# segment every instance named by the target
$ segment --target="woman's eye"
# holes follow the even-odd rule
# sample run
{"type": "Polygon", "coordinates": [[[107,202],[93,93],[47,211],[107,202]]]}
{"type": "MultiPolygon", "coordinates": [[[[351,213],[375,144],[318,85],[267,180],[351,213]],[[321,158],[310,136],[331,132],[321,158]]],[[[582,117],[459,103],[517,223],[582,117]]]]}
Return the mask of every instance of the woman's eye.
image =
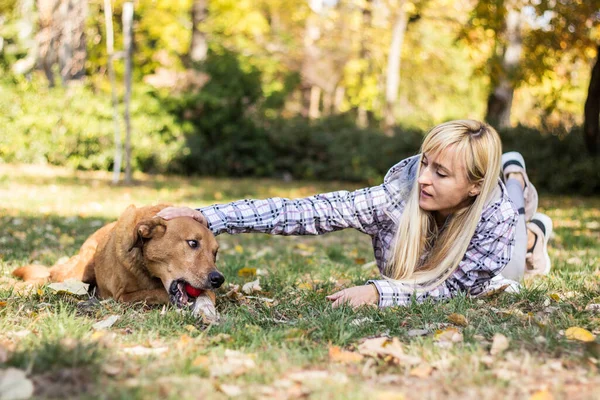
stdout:
{"type": "Polygon", "coordinates": [[[448,175],[443,174],[439,172],[437,172],[437,175],[441,177],[442,178],[446,177],[448,175]]]}
{"type": "Polygon", "coordinates": [[[187,242],[190,247],[194,249],[198,247],[198,241],[194,240],[188,240],[187,242]]]}

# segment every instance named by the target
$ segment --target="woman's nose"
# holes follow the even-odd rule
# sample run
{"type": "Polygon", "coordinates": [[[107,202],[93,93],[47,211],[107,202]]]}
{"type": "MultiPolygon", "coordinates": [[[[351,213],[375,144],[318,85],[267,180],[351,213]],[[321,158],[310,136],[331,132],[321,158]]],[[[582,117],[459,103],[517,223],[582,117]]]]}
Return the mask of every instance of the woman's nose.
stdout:
{"type": "Polygon", "coordinates": [[[418,178],[418,183],[422,185],[426,185],[431,184],[431,175],[428,168],[427,167],[423,167],[420,172],[420,174],[418,178]]]}

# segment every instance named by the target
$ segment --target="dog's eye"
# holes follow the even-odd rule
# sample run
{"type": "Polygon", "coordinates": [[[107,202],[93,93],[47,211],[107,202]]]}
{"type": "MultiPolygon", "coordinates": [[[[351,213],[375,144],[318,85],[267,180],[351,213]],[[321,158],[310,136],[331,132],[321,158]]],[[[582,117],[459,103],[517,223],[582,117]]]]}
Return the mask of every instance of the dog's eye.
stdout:
{"type": "Polygon", "coordinates": [[[198,247],[199,245],[198,241],[194,240],[188,240],[187,242],[190,247],[194,249],[198,247]]]}

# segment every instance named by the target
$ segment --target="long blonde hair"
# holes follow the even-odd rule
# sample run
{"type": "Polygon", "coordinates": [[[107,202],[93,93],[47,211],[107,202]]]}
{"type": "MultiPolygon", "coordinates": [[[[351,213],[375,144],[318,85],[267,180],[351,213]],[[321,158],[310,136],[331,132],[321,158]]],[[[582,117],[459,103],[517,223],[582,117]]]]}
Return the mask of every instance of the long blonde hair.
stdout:
{"type": "Polygon", "coordinates": [[[441,124],[433,128],[426,136],[421,147],[417,177],[408,196],[395,238],[395,246],[388,261],[384,274],[384,278],[408,285],[407,290],[420,292],[430,290],[445,281],[454,271],[465,254],[480,219],[484,205],[491,199],[498,184],[501,160],[501,141],[495,130],[487,124],[472,120],[457,120],[441,124]],[[456,157],[465,160],[468,182],[480,186],[480,192],[469,205],[449,216],[443,229],[439,231],[432,212],[421,209],[419,205],[419,197],[420,193],[418,179],[421,168],[422,153],[437,154],[452,146],[456,157]]]}

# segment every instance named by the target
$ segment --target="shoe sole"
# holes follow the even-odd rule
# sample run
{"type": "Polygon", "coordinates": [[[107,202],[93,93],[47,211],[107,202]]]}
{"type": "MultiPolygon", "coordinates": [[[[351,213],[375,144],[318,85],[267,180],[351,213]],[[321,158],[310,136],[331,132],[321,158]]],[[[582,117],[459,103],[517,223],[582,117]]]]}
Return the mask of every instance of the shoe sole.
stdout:
{"type": "Polygon", "coordinates": [[[543,275],[547,275],[551,269],[551,263],[548,252],[547,247],[548,242],[551,236],[553,231],[552,220],[547,215],[540,213],[535,213],[530,223],[534,223],[539,222],[543,227],[542,231],[544,232],[543,250],[544,256],[546,260],[546,268],[543,272],[543,275]]]}

